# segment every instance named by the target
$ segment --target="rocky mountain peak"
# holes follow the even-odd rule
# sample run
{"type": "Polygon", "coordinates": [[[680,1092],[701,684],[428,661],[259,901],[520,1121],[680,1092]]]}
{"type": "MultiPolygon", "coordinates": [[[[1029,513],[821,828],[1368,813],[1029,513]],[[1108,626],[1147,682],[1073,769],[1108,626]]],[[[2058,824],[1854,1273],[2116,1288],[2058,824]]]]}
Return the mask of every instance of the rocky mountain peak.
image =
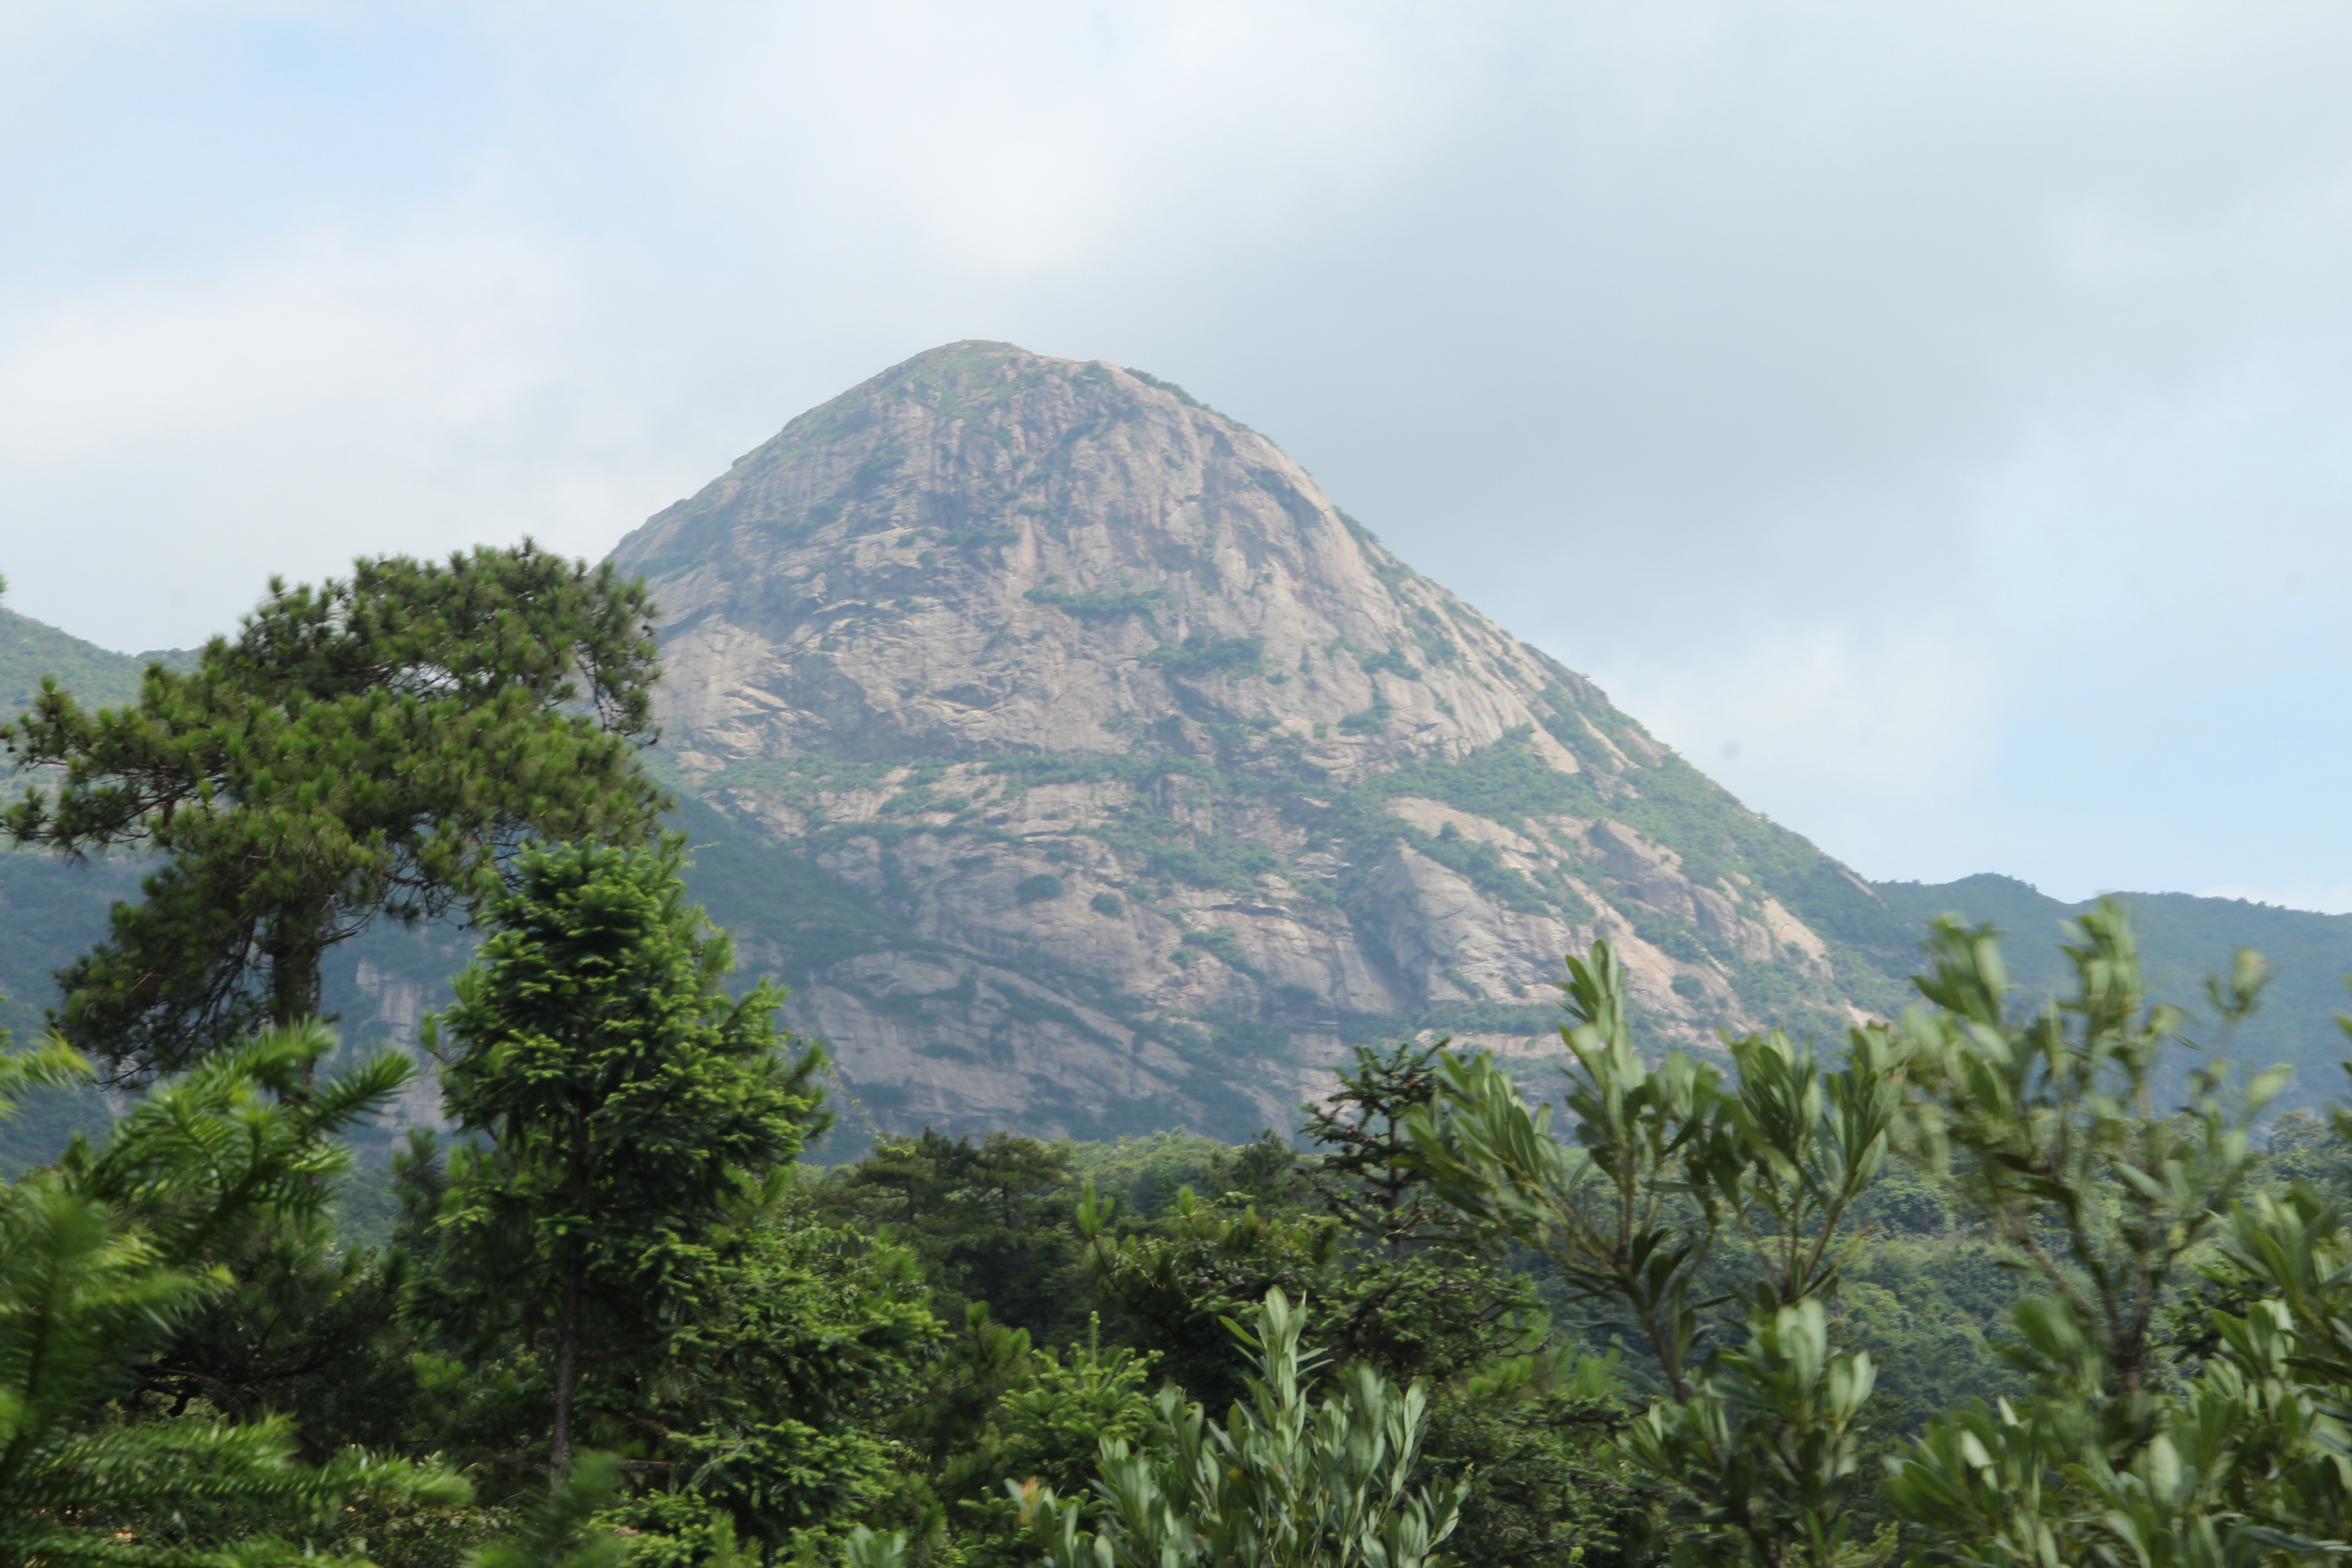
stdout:
{"type": "Polygon", "coordinates": [[[1408,757],[1467,757],[1517,730],[1553,765],[1572,773],[1581,764],[1540,723],[1591,695],[1583,684],[1399,563],[1273,443],[1157,378],[1106,363],[1051,358],[976,341],[930,350],[796,419],[701,492],[663,512],[623,543],[614,559],[652,577],[669,619],[670,722],[693,740],[689,768],[802,751],[851,758],[1050,753],[1242,755],[1314,765],[1346,778],[1408,757]]]}
{"type": "Polygon", "coordinates": [[[828,1042],[877,1124],[1093,1132],[1184,1123],[1230,1133],[1283,1125],[1350,1045],[1442,1030],[1519,1055],[1556,1050],[1560,956],[1606,936],[1624,956],[1651,1036],[1706,1043],[1717,1028],[1779,1020],[1830,1026],[1895,994],[1865,943],[1889,923],[1869,888],[1801,839],[1745,810],[1582,680],[1399,562],[1272,442],[1166,383],[1133,370],[967,341],[919,355],[810,412],[622,542],[614,560],[647,577],[663,609],[665,756],[685,795],[713,810],[745,952],[794,984],[793,1025],[828,1042]]]}

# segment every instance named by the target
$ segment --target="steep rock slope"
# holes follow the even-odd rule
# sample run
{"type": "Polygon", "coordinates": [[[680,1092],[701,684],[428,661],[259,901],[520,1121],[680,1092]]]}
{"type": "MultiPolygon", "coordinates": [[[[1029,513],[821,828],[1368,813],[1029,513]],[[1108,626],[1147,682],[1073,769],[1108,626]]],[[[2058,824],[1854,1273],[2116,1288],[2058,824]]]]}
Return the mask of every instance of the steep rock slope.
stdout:
{"type": "Polygon", "coordinates": [[[1647,1026],[1664,1040],[1773,1020],[1819,1026],[1891,1002],[1907,942],[1871,889],[1800,838],[1743,809],[1578,677],[1398,562],[1270,441],[1147,374],[968,342],[918,356],[810,413],[623,542],[613,558],[650,579],[664,613],[666,757],[680,787],[770,842],[761,863],[829,901],[818,915],[778,907],[738,933],[795,982],[794,1023],[832,1044],[864,1102],[883,1123],[1093,1131],[1182,1121],[1223,1131],[1282,1123],[1350,1041],[1444,1028],[1508,1051],[1548,1049],[1560,956],[1605,935],[1625,954],[1647,1026]]]}
{"type": "MultiPolygon", "coordinates": [[[[1268,443],[1148,376],[962,343],[921,357],[813,412],[622,546],[669,607],[667,769],[683,788],[679,821],[698,848],[689,888],[739,937],[748,968],[772,967],[794,982],[793,1023],[838,1049],[871,1124],[1087,1132],[1189,1124],[1233,1135],[1283,1125],[1346,1042],[1443,1028],[1517,1053],[1547,1049],[1559,956],[1603,933],[1626,951],[1652,1037],[1706,1041],[1714,1024],[1834,1027],[1848,1008],[1897,1005],[1920,921],[1948,910],[2010,929],[2015,976],[2029,994],[2054,986],[2057,922],[2079,910],[2003,877],[1865,889],[1805,841],[1743,810],[1580,680],[1398,563],[1268,443]]],[[[2289,1101],[2314,1104],[2336,1093],[2338,977],[2352,967],[2352,919],[2161,893],[2130,899],[2160,987],[2193,1006],[2200,971],[2242,941],[2271,955],[2281,981],[2231,1055],[2304,1068],[2289,1101]]],[[[108,900],[135,895],[139,860],[0,854],[0,1021],[27,1039],[55,995],[47,973],[102,934],[108,900]]],[[[417,1016],[443,1005],[469,938],[383,929],[336,952],[327,991],[349,1042],[414,1047],[417,1016]]],[[[0,717],[16,710],[47,673],[94,703],[128,700],[149,659],[111,653],[0,608],[0,717]]],[[[68,1131],[105,1119],[96,1099],[42,1106],[0,1131],[0,1172],[53,1154],[68,1131]]],[[[438,1120],[427,1074],[390,1121],[438,1120]]]]}

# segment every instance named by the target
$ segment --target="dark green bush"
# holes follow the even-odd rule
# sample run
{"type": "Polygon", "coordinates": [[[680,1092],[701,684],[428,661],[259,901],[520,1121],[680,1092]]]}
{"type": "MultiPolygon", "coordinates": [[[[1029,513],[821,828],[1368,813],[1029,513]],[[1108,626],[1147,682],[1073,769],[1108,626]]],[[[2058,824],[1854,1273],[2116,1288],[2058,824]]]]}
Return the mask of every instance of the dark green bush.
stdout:
{"type": "Polygon", "coordinates": [[[1255,637],[1230,637],[1195,632],[1175,647],[1160,647],[1146,656],[1145,661],[1180,678],[1195,678],[1211,675],[1243,676],[1262,673],[1263,639],[1255,637]]]}

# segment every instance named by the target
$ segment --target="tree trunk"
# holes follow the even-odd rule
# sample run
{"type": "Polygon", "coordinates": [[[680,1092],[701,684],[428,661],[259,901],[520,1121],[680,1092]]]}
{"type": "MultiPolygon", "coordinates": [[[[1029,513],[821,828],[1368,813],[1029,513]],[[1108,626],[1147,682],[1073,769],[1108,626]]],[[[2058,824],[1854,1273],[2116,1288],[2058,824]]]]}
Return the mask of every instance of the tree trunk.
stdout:
{"type": "MultiPolygon", "coordinates": [[[[291,913],[280,915],[276,939],[269,946],[269,1023],[278,1029],[289,1028],[320,1016],[324,943],[314,922],[295,927],[291,913]]],[[[317,1064],[314,1060],[302,1068],[301,1085],[306,1092],[315,1081],[317,1064]]]]}
{"type": "Polygon", "coordinates": [[[568,1470],[572,1444],[572,1431],[583,1288],[584,1260],[575,1253],[566,1264],[557,1353],[551,1472],[551,1489],[560,1489],[568,1470]]]}

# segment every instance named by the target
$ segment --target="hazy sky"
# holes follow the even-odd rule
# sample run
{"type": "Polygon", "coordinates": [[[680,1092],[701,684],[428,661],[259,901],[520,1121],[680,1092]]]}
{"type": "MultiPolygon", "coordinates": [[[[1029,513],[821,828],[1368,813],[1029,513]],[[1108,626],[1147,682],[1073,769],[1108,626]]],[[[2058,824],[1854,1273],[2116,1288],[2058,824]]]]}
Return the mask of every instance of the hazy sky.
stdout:
{"type": "Polygon", "coordinates": [[[316,578],[362,552],[436,552],[525,532],[590,556],[817,401],[929,345],[971,336],[1145,367],[1267,432],[1410,561],[1579,669],[1739,795],[1878,879],[2009,871],[2069,899],[2104,889],[2182,889],[2352,910],[2352,7],[2331,5],[1543,3],[934,4],[120,4],[0,0],[0,555],[14,607],[120,649],[188,644],[232,625],[273,573],[316,578]]]}

